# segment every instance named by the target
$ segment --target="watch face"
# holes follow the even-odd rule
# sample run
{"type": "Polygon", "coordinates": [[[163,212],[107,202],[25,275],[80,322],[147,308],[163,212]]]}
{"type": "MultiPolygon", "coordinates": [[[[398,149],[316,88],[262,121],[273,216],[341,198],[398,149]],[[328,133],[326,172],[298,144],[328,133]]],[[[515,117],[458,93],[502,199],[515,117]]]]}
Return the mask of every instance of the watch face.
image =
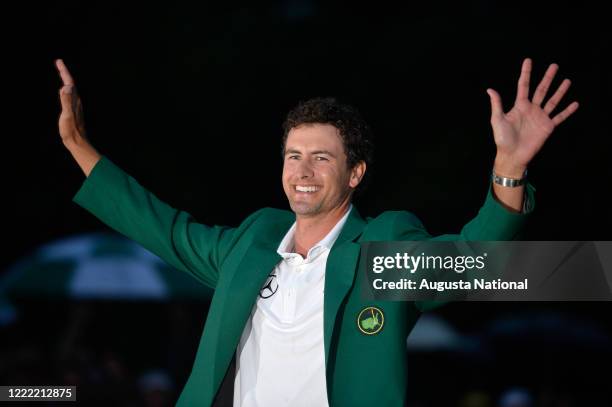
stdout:
{"type": "Polygon", "coordinates": [[[522,179],[517,179],[502,177],[498,175],[493,172],[492,177],[493,182],[499,185],[501,185],[507,187],[514,187],[519,186],[524,184],[525,182],[526,170],[525,172],[522,179]]]}

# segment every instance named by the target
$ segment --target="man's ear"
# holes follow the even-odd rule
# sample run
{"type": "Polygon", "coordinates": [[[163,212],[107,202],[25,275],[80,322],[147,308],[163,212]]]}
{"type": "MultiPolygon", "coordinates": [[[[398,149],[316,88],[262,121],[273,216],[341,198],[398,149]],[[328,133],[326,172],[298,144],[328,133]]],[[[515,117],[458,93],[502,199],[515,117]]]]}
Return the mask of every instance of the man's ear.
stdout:
{"type": "Polygon", "coordinates": [[[364,175],[366,170],[366,165],[365,161],[361,161],[358,163],[352,168],[350,178],[349,184],[351,188],[356,188],[363,178],[364,175]]]}

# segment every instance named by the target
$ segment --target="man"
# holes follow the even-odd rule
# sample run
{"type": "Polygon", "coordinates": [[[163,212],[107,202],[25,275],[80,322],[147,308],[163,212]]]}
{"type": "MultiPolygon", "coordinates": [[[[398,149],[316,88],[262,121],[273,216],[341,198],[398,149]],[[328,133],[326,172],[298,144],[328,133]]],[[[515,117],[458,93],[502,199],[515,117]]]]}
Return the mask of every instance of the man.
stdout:
{"type": "MultiPolygon", "coordinates": [[[[407,375],[405,340],[421,312],[431,304],[406,302],[364,302],[360,297],[360,280],[355,277],[361,241],[432,239],[418,219],[408,212],[386,212],[374,219],[362,219],[350,200],[366,174],[369,158],[368,129],[355,110],[332,99],[314,99],[301,104],[289,113],[284,128],[282,181],[292,212],[266,208],[253,213],[238,228],[210,227],[196,223],[190,215],[164,204],[92,147],[86,139],[81,102],[76,93],[72,77],[61,60],[56,62],[64,86],[60,90],[62,109],[59,121],[61,139],[88,178],[73,199],[113,228],[135,240],[173,265],[215,290],[193,369],[177,404],[183,406],[209,406],[216,402],[224,376],[234,383],[234,406],[402,406],[405,400],[407,375]],[[372,317],[368,324],[359,324],[364,314],[372,317]],[[229,368],[235,353],[236,375],[229,368]]],[[[556,127],[578,108],[576,101],[551,118],[551,114],[570,87],[566,79],[542,108],[542,104],[558,67],[551,65],[529,101],[530,59],[523,62],[514,108],[504,114],[499,94],[488,88],[492,109],[491,123],[497,148],[492,187],[479,214],[456,235],[438,236],[436,240],[510,240],[516,236],[532,203],[531,189],[523,183],[527,166],[556,127]]]]}

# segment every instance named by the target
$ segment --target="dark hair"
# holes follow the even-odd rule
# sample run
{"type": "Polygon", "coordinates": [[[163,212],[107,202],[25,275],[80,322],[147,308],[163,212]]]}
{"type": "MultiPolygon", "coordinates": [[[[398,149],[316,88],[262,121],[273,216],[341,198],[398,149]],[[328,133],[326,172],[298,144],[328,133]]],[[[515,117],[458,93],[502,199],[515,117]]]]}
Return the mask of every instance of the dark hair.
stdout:
{"type": "Polygon", "coordinates": [[[300,102],[296,107],[289,111],[283,125],[282,151],[283,157],[289,130],[304,124],[330,124],[337,128],[341,137],[347,159],[347,165],[350,170],[361,161],[365,161],[367,170],[357,189],[359,193],[363,191],[371,173],[373,161],[373,147],[371,130],[355,107],[338,102],[335,98],[328,97],[323,99],[319,97],[300,102]]]}

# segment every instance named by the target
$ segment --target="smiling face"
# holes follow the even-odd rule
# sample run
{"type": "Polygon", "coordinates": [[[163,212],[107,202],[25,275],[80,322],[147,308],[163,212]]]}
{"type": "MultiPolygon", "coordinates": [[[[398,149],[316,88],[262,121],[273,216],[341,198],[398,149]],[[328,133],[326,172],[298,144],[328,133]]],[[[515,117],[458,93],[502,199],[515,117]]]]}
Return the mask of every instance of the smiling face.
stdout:
{"type": "Polygon", "coordinates": [[[365,171],[365,163],[361,162],[350,170],[347,165],[347,158],[340,135],[337,128],[331,125],[314,123],[301,125],[290,130],[285,144],[284,161],[282,180],[285,193],[289,201],[292,210],[299,216],[311,217],[327,213],[335,209],[340,209],[344,206],[348,206],[352,192],[359,183],[365,171]]]}

